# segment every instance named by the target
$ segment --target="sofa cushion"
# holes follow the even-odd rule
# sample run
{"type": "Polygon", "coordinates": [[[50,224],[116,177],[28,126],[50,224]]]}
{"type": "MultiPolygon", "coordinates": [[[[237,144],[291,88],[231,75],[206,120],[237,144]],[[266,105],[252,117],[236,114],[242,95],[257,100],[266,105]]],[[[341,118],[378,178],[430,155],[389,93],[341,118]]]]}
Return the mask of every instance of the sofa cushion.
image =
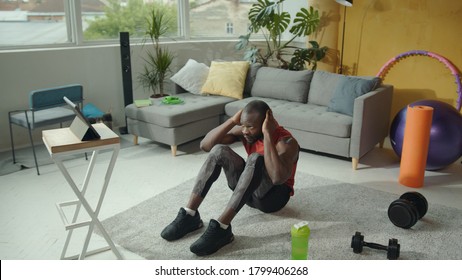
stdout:
{"type": "Polygon", "coordinates": [[[334,112],[328,112],[326,106],[322,106],[289,101],[270,98],[252,97],[232,102],[225,105],[225,112],[227,116],[231,117],[240,109],[244,107],[249,102],[257,99],[266,102],[272,110],[275,117],[279,124],[289,130],[294,129],[310,132],[328,135],[336,137],[347,138],[351,137],[352,117],[347,115],[334,112]]]}
{"type": "Polygon", "coordinates": [[[340,77],[339,81],[331,99],[328,107],[328,111],[341,113],[346,114],[352,116],[354,107],[354,100],[358,97],[374,89],[380,82],[379,78],[366,79],[357,77],[345,76],[340,77]]]}
{"type": "Polygon", "coordinates": [[[311,103],[317,105],[328,106],[331,99],[339,81],[340,77],[345,75],[337,74],[318,70],[314,72],[309,91],[308,99],[308,103],[311,103]]]}
{"type": "Polygon", "coordinates": [[[184,102],[183,104],[175,105],[165,105],[161,103],[161,99],[155,99],[152,106],[138,108],[133,104],[128,105],[125,109],[125,111],[127,118],[135,119],[141,121],[158,125],[164,127],[176,127],[214,116],[219,116],[224,114],[224,104],[237,100],[232,98],[219,96],[206,96],[196,95],[189,93],[177,94],[184,102]]]}
{"type": "Polygon", "coordinates": [[[263,66],[261,63],[251,63],[249,69],[247,73],[245,84],[243,96],[246,97],[250,97],[251,95],[252,88],[255,81],[258,70],[263,66]]]}
{"type": "Polygon", "coordinates": [[[263,67],[258,70],[255,81],[252,88],[251,95],[255,97],[259,97],[272,98],[290,101],[305,103],[307,102],[308,94],[311,80],[314,72],[310,70],[297,71],[293,71],[269,67],[263,67]]]}
{"type": "Polygon", "coordinates": [[[203,63],[199,63],[193,59],[189,59],[185,65],[175,74],[169,79],[184,89],[194,94],[201,94],[201,89],[207,78],[209,71],[209,67],[203,63]]]}
{"type": "Polygon", "coordinates": [[[247,74],[249,67],[249,62],[245,61],[233,61],[229,62],[219,61],[212,61],[207,79],[201,90],[202,94],[208,94],[225,96],[238,99],[242,99],[247,74]]]}

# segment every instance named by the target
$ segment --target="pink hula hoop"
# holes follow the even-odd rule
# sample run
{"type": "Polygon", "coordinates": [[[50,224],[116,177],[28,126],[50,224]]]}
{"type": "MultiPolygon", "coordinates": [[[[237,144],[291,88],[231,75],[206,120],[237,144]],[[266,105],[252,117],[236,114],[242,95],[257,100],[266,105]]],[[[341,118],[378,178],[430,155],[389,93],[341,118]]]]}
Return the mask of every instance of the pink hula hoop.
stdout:
{"type": "Polygon", "coordinates": [[[417,55],[427,56],[436,59],[445,65],[451,72],[451,73],[455,78],[455,82],[457,86],[457,93],[458,95],[456,109],[460,111],[462,104],[462,88],[461,75],[457,69],[452,63],[442,56],[432,52],[421,50],[412,50],[414,51],[409,51],[398,55],[391,59],[386,63],[382,66],[380,70],[376,76],[381,78],[383,80],[388,72],[392,66],[400,60],[407,57],[417,55]]]}

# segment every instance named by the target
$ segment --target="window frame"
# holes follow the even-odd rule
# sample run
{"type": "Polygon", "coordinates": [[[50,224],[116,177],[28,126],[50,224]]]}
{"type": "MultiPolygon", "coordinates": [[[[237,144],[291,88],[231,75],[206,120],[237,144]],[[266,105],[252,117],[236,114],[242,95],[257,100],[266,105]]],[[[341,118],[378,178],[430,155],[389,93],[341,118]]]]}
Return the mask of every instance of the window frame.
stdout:
{"type": "MultiPolygon", "coordinates": [[[[65,48],[70,48],[92,46],[96,46],[113,45],[118,43],[118,39],[92,40],[84,40],[82,16],[81,4],[81,0],[64,0],[64,14],[67,33],[67,38],[68,42],[64,43],[50,43],[40,44],[18,45],[10,45],[0,46],[0,51],[9,51],[29,49],[42,49],[65,48]]],[[[185,40],[189,40],[189,1],[177,0],[178,10],[178,21],[179,35],[170,39],[165,37],[162,41],[185,40]]],[[[141,43],[144,38],[134,38],[133,43],[141,43]]]]}
{"type": "MultiPolygon", "coordinates": [[[[81,0],[63,0],[64,2],[65,23],[67,31],[67,36],[68,42],[64,43],[53,43],[21,45],[10,45],[0,46],[0,52],[5,52],[18,50],[37,49],[46,49],[73,48],[112,45],[119,44],[118,39],[92,40],[84,40],[82,15],[81,0]]],[[[181,0],[177,0],[178,12],[178,36],[166,38],[164,38],[160,41],[166,42],[181,41],[205,41],[230,40],[231,38],[226,36],[227,33],[225,29],[225,36],[205,37],[191,36],[190,29],[190,1],[181,0]]],[[[143,42],[143,38],[132,38],[132,44],[138,44],[143,42]]],[[[233,35],[235,30],[233,25],[233,35]]],[[[235,40],[239,40],[236,36],[235,40]]]]}

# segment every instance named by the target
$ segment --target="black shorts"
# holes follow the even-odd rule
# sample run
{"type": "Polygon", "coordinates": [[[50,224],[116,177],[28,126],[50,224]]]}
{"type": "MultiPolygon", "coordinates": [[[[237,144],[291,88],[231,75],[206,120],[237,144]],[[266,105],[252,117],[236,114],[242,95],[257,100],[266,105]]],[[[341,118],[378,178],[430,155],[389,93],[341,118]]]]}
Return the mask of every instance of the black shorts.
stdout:
{"type": "Polygon", "coordinates": [[[290,198],[291,188],[285,185],[275,185],[269,190],[263,198],[257,198],[254,194],[249,198],[246,203],[250,207],[258,209],[266,213],[270,213],[278,211],[286,205],[290,198]]]}

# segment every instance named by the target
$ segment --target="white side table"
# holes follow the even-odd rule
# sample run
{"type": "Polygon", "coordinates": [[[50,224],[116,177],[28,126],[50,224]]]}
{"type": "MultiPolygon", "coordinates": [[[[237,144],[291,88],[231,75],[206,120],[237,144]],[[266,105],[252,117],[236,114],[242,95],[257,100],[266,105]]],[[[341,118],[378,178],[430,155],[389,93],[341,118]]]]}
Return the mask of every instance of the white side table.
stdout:
{"type": "Polygon", "coordinates": [[[64,247],[61,255],[61,259],[85,259],[85,257],[111,249],[118,259],[123,259],[110,237],[99,220],[98,217],[112,173],[120,148],[120,141],[118,135],[102,123],[92,125],[101,137],[99,140],[85,141],[80,141],[72,132],[69,128],[64,128],[42,131],[42,137],[44,142],[52,159],[59,168],[68,183],[77,197],[77,200],[59,203],[56,205],[63,221],[68,232],[64,247]],[[87,189],[98,154],[102,150],[112,150],[112,156],[105,175],[103,185],[94,210],[85,197],[87,189]],[[63,163],[65,156],[76,154],[82,154],[85,152],[92,152],[92,154],[83,183],[81,188],[78,187],[70,175],[63,163]],[[72,237],[73,229],[88,226],[88,231],[80,254],[66,257],[66,252],[72,237]],[[108,246],[88,252],[88,248],[95,225],[106,241],[108,246]],[[75,206],[75,210],[71,222],[69,222],[63,210],[63,208],[68,206],[75,206]],[[88,214],[90,219],[86,221],[78,221],[80,211],[82,206],[88,214]]]}

